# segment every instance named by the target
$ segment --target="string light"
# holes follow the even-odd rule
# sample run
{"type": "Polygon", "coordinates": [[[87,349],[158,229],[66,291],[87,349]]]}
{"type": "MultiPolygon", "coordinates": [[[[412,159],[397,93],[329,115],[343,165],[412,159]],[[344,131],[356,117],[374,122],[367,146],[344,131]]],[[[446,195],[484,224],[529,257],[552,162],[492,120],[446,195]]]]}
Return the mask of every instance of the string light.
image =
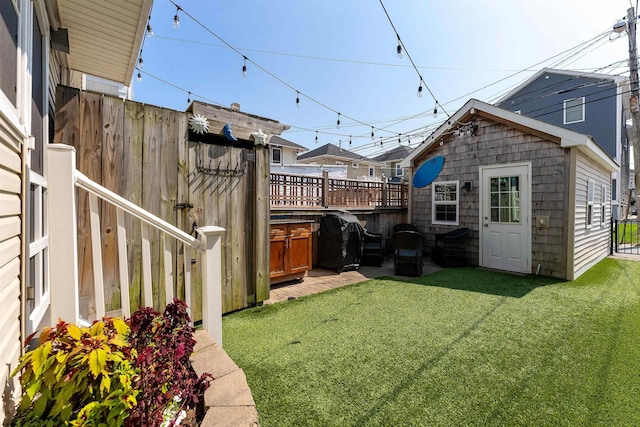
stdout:
{"type": "Polygon", "coordinates": [[[422,85],[422,79],[421,77],[417,93],[417,97],[422,97],[423,86],[422,85]]]}
{"type": "Polygon", "coordinates": [[[338,116],[336,124],[336,128],[339,129],[340,129],[340,117],[341,115],[339,111],[337,114],[338,116]]]}
{"type": "Polygon", "coordinates": [[[245,77],[246,77],[246,73],[247,69],[246,64],[247,57],[245,56],[244,55],[244,60],[242,70],[242,76],[245,77]]]}
{"type": "Polygon", "coordinates": [[[299,96],[300,92],[298,91],[296,91],[296,107],[300,108],[300,100],[299,96]]]}
{"type": "Polygon", "coordinates": [[[397,55],[398,59],[402,59],[403,58],[402,47],[399,35],[397,35],[398,42],[397,49],[397,55]]]}
{"type": "Polygon", "coordinates": [[[140,82],[142,81],[142,75],[140,71],[138,71],[137,77],[137,81],[140,82]]]}
{"type": "Polygon", "coordinates": [[[371,138],[373,141],[375,137],[374,132],[374,128],[375,127],[371,126],[371,138]]]}
{"type": "MultiPolygon", "coordinates": [[[[153,37],[154,35],[153,29],[152,28],[150,24],[151,23],[148,23],[146,29],[146,33],[148,37],[153,37]]],[[[149,18],[150,20],[150,17],[149,18]]]]}
{"type": "Polygon", "coordinates": [[[433,117],[434,119],[437,118],[438,112],[437,106],[437,102],[436,100],[436,105],[434,107],[433,113],[433,117]]]}
{"type": "Polygon", "coordinates": [[[190,104],[191,102],[191,97],[190,99],[191,94],[190,90],[188,93],[187,104],[190,104]]]}
{"type": "Polygon", "coordinates": [[[349,146],[353,145],[352,144],[352,135],[349,135],[349,146]]]}
{"type": "Polygon", "coordinates": [[[174,15],[173,22],[173,27],[174,29],[178,29],[180,25],[180,21],[178,12],[182,9],[178,6],[176,6],[176,14],[174,15]]]}
{"type": "Polygon", "coordinates": [[[401,141],[401,135],[403,134],[399,133],[398,136],[398,142],[400,145],[401,141]]]}
{"type": "Polygon", "coordinates": [[[315,137],[315,143],[318,143],[318,132],[316,129],[315,134],[316,132],[315,137]]]}
{"type": "MultiPolygon", "coordinates": [[[[144,65],[144,62],[142,56],[140,56],[139,57],[138,61],[138,65],[141,69],[144,65]]],[[[143,53],[141,52],[140,52],[140,55],[143,53]]]]}

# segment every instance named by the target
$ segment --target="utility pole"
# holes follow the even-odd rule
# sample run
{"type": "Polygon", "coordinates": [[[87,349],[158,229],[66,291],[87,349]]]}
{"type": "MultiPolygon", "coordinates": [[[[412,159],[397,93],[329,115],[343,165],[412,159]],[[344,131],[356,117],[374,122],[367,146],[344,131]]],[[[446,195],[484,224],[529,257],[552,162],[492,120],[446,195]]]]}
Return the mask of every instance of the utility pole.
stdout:
{"type": "MultiPolygon", "coordinates": [[[[637,19],[634,8],[632,7],[627,10],[627,26],[629,42],[630,89],[631,93],[630,107],[632,120],[632,140],[634,156],[635,187],[636,193],[640,187],[640,111],[639,106],[640,92],[638,72],[637,47],[636,40],[636,25],[637,19]]],[[[622,209],[625,214],[628,212],[628,205],[622,209]]],[[[621,189],[628,194],[628,188],[621,189]]],[[[636,207],[638,202],[636,200],[636,207]]]]}

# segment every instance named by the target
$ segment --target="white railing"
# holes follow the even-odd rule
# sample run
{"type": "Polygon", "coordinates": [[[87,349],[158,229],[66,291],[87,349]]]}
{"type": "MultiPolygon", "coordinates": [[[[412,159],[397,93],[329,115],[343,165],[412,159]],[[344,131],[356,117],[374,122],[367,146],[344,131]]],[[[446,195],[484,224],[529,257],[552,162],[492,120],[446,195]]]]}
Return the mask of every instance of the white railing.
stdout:
{"type": "Polygon", "coordinates": [[[142,279],[145,306],[153,306],[150,230],[155,229],[161,232],[164,243],[164,286],[166,303],[173,302],[173,291],[174,273],[172,269],[172,254],[168,239],[174,239],[184,245],[183,255],[185,291],[185,302],[191,308],[191,252],[191,248],[203,252],[202,273],[202,306],[203,326],[218,344],[222,346],[222,332],[221,257],[220,238],[225,229],[213,225],[197,228],[199,240],[91,180],[75,168],[75,148],[60,144],[52,144],[47,147],[49,171],[49,223],[50,278],[51,288],[51,323],[55,324],[60,319],[74,319],[79,323],[87,320],[80,318],[79,299],[76,187],[87,192],[89,197],[90,223],[96,318],[102,318],[106,312],[102,264],[99,199],[116,207],[119,276],[122,316],[130,316],[129,279],[127,256],[127,237],[125,225],[125,214],[138,219],[141,225],[142,279]]]}

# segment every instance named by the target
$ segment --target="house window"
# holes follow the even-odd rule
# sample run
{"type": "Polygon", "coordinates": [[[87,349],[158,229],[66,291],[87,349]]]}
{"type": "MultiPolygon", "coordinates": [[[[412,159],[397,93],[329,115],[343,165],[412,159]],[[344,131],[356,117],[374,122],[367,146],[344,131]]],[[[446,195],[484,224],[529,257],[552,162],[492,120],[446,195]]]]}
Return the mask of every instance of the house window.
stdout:
{"type": "Polygon", "coordinates": [[[585,100],[584,96],[579,98],[575,98],[564,101],[564,124],[569,124],[574,123],[581,122],[585,120],[585,100]]]}
{"type": "Polygon", "coordinates": [[[272,147],[271,152],[271,163],[274,164],[281,164],[282,162],[282,149],[278,147],[272,147]]]}
{"type": "Polygon", "coordinates": [[[491,222],[500,223],[520,223],[521,217],[520,194],[519,183],[520,185],[520,176],[514,176],[494,177],[490,179],[490,210],[491,222]]]}
{"type": "Polygon", "coordinates": [[[617,180],[618,179],[614,178],[612,180],[612,200],[617,200],[617,180]]]}
{"type": "Polygon", "coordinates": [[[432,224],[454,225],[458,225],[459,219],[459,203],[458,199],[459,189],[459,181],[447,181],[443,182],[437,182],[433,184],[432,199],[432,224]]]}
{"type": "Polygon", "coordinates": [[[395,175],[398,176],[403,176],[403,169],[400,165],[400,163],[397,163],[395,169],[395,175]]]}
{"type": "Polygon", "coordinates": [[[10,1],[0,1],[0,58],[3,58],[0,62],[0,91],[4,94],[14,107],[16,106],[16,99],[18,47],[18,25],[19,19],[18,10],[15,3],[10,1]]]}
{"type": "Polygon", "coordinates": [[[605,225],[606,217],[607,192],[607,188],[606,185],[602,184],[601,189],[601,222],[603,226],[605,225]]]}
{"type": "Polygon", "coordinates": [[[374,167],[369,167],[368,169],[369,177],[374,177],[374,167]]]}
{"type": "Polygon", "coordinates": [[[587,207],[586,226],[591,227],[593,223],[593,216],[594,202],[595,196],[594,194],[595,190],[595,186],[593,180],[589,179],[587,189],[587,207]]]}

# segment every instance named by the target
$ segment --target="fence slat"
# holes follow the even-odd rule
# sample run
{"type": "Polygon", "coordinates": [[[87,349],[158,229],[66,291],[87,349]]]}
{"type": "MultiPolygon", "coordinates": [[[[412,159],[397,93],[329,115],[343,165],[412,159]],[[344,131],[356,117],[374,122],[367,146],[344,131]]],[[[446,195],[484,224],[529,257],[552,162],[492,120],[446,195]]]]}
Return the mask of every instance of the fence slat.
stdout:
{"type": "Polygon", "coordinates": [[[118,207],[116,210],[117,235],[118,245],[118,258],[120,278],[120,294],[122,315],[128,318],[131,314],[130,302],[129,283],[128,261],[127,248],[127,241],[124,211],[118,207]]]}
{"type": "Polygon", "coordinates": [[[187,311],[193,322],[192,311],[192,293],[191,270],[191,260],[192,248],[184,244],[183,245],[183,252],[184,274],[184,281],[185,301],[187,305],[187,311]]]}
{"type": "Polygon", "coordinates": [[[92,248],[92,253],[95,299],[96,319],[100,319],[105,316],[105,309],[104,286],[101,247],[100,222],[100,217],[98,203],[98,198],[93,194],[89,194],[90,214],[90,224],[92,248]]]}
{"type": "Polygon", "coordinates": [[[171,251],[171,247],[169,241],[167,240],[169,236],[164,234],[163,244],[164,260],[164,271],[165,293],[165,303],[168,304],[173,302],[173,267],[171,251]]]}
{"type": "Polygon", "coordinates": [[[152,282],[151,259],[151,247],[149,226],[142,222],[142,260],[143,282],[144,303],[146,307],[153,307],[152,282]]]}

